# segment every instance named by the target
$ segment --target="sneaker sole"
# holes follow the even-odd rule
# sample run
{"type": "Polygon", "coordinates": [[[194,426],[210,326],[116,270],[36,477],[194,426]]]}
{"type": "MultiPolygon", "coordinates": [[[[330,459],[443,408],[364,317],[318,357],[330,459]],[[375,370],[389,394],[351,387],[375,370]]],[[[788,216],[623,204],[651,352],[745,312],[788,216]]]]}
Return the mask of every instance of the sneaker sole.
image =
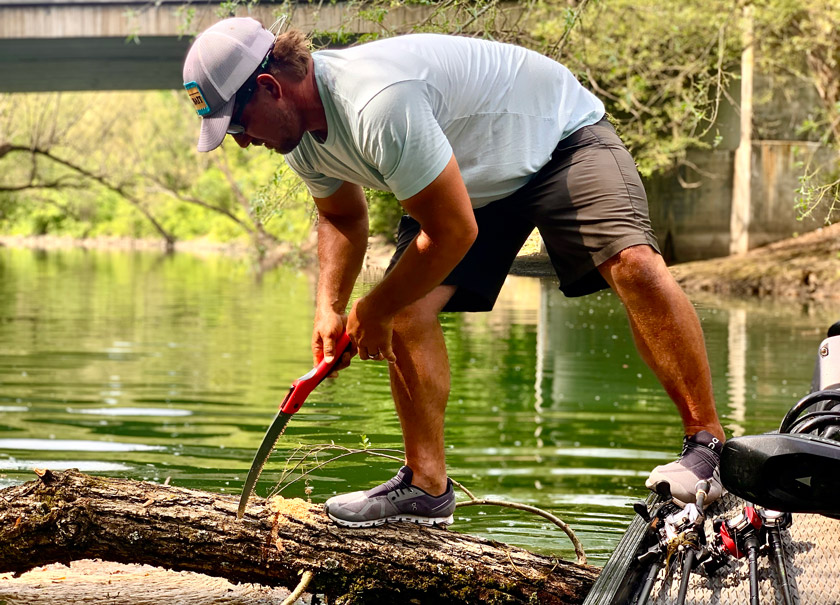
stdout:
{"type": "Polygon", "coordinates": [[[334,522],[340,526],[350,528],[362,528],[382,526],[386,523],[409,522],[429,527],[445,527],[454,523],[454,516],[435,518],[424,517],[413,515],[399,515],[367,521],[359,521],[357,522],[340,519],[327,512],[327,516],[334,522]]]}

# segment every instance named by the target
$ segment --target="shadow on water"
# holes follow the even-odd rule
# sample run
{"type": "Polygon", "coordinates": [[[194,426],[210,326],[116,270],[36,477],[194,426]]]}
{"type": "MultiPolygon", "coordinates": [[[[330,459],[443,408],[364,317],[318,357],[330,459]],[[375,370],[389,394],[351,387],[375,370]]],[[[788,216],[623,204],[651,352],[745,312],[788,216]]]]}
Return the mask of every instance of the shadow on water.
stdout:
{"type": "MultiPolygon", "coordinates": [[[[257,445],[288,385],[311,366],[309,343],[313,304],[311,278],[283,267],[256,280],[245,262],[219,256],[201,260],[185,255],[67,250],[40,253],[0,248],[0,487],[32,479],[32,467],[79,468],[85,471],[238,494],[257,445]]],[[[644,479],[651,468],[677,455],[682,434],[676,411],[635,352],[621,305],[608,291],[580,299],[564,299],[550,279],[510,278],[493,313],[442,316],[452,367],[452,389],[446,427],[449,472],[480,497],[512,500],[545,508],[566,520],[579,535],[593,564],[603,564],[632,518],[630,503],[645,496],[644,479]]],[[[707,341],[719,407],[729,430],[738,434],[769,431],[795,399],[807,391],[815,345],[834,318],[831,310],[806,312],[788,305],[698,304],[707,341]]],[[[357,449],[365,439],[375,448],[401,448],[400,427],[392,408],[386,367],[380,363],[355,363],[337,380],[322,384],[289,426],[263,476],[257,492],[264,496],[278,479],[285,460],[298,445],[330,443],[357,449]]],[[[539,518],[512,510],[470,508],[458,512],[455,529],[573,558],[573,550],[563,534],[539,518]]],[[[347,489],[367,488],[394,475],[393,461],[357,455],[315,471],[308,483],[315,503],[347,489]]],[[[303,497],[305,483],[296,483],[283,494],[303,497]]]]}

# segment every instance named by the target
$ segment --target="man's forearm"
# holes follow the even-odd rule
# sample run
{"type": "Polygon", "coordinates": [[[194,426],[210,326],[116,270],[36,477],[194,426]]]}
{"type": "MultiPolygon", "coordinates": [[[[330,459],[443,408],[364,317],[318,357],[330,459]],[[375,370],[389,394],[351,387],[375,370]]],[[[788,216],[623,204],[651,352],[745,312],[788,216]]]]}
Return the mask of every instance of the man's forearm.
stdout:
{"type": "Polygon", "coordinates": [[[466,254],[477,236],[478,230],[473,210],[456,161],[454,154],[446,167],[436,179],[419,193],[402,202],[403,208],[421,224],[421,230],[383,281],[364,298],[364,304],[387,317],[392,317],[400,310],[422,298],[441,283],[466,254]]]}
{"type": "Polygon", "coordinates": [[[319,282],[317,292],[316,308],[318,312],[332,311],[338,313],[344,313],[355,282],[360,272],[366,251],[368,234],[367,217],[355,218],[330,219],[320,214],[318,228],[319,282]]]}
{"type": "Polygon", "coordinates": [[[420,299],[441,283],[466,254],[475,238],[475,232],[468,228],[461,232],[456,231],[434,238],[422,230],[408,247],[388,275],[365,297],[370,305],[383,315],[392,317],[401,309],[420,299]]]}

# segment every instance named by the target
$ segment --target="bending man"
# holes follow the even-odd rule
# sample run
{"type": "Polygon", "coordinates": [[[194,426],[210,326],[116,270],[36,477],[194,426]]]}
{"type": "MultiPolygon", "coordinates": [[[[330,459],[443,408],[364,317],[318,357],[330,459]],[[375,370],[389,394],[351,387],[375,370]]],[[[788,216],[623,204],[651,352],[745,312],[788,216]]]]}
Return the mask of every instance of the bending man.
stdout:
{"type": "Polygon", "coordinates": [[[340,50],[309,51],[304,36],[295,30],[275,36],[251,19],[226,19],[207,30],[192,45],[184,67],[184,84],[203,119],[198,149],[206,152],[220,145],[227,132],[243,147],[264,146],[285,155],[289,165],[303,179],[317,204],[320,272],[313,338],[314,358],[332,357],[338,336],[347,330],[362,360],[388,360],[393,397],[403,432],[407,462],[394,479],[370,490],[332,497],[325,505],[330,518],[343,526],[364,527],[395,520],[451,524],[455,497],[445,469],[444,416],[450,385],[448,357],[438,316],[441,311],[487,311],[492,308],[518,250],[534,227],[538,227],[566,296],[582,296],[610,286],[626,308],[636,346],[680,411],[686,436],[680,460],[655,468],[646,485],[668,481],[676,499],[693,502],[696,481],[711,478],[710,501],[722,493],[716,474],[724,434],[716,413],[702,331],[694,309],[665,266],[649,221],[646,196],[632,158],[604,116],[604,105],[557,62],[521,47],[461,37],[426,34],[402,36],[340,50]],[[368,238],[367,206],[362,187],[392,191],[408,214],[400,223],[396,253],[383,280],[346,313],[352,287],[361,269],[368,238]]]}

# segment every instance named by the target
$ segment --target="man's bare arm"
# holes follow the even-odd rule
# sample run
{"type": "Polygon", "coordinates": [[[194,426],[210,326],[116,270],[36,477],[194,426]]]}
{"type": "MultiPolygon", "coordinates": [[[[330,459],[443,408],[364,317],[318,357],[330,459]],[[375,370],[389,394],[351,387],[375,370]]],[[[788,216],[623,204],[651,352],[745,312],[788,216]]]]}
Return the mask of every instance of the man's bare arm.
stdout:
{"type": "Polygon", "coordinates": [[[379,351],[385,359],[393,361],[390,327],[392,319],[397,312],[423,297],[442,282],[468,251],[477,236],[478,230],[470,200],[454,155],[441,174],[421,192],[401,203],[407,212],[421,224],[421,231],[386,277],[370,293],[355,304],[348,320],[348,328],[362,355],[367,351],[372,355],[379,351]]]}
{"type": "Polygon", "coordinates": [[[314,198],[318,211],[318,239],[319,281],[317,291],[315,324],[313,334],[313,353],[316,363],[323,357],[332,358],[334,345],[344,328],[344,314],[355,282],[360,272],[366,251],[368,238],[368,222],[367,205],[363,190],[357,185],[345,182],[334,194],[325,198],[314,198]]]}

